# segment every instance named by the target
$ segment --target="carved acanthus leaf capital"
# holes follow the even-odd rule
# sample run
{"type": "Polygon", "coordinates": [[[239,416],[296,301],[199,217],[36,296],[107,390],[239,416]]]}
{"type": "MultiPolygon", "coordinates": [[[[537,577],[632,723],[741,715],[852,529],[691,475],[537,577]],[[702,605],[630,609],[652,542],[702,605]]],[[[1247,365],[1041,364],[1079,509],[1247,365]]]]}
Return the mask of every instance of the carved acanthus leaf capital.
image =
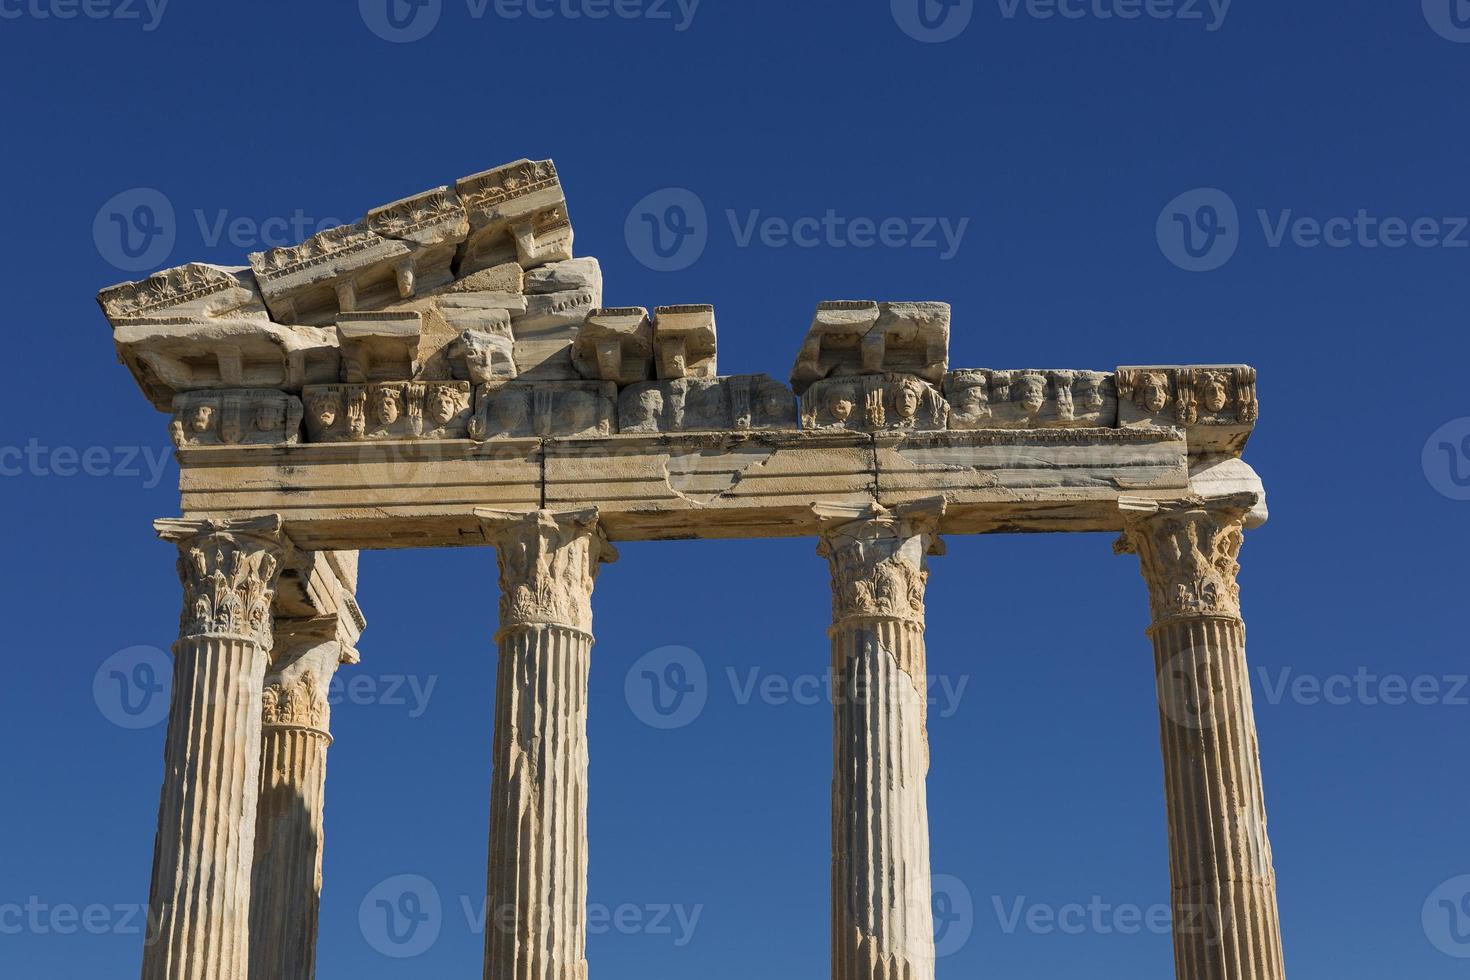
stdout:
{"type": "Polygon", "coordinates": [[[825,525],[817,552],[828,559],[833,591],[833,630],[852,618],[886,618],[910,621],[922,626],[924,622],[924,595],[928,577],[927,556],[944,553],[937,525],[945,510],[942,498],[888,509],[880,506],[850,508],[819,504],[812,507],[825,525]]]}
{"type": "Polygon", "coordinates": [[[533,625],[555,625],[591,633],[591,595],[600,564],[617,560],[617,555],[600,525],[597,509],[562,512],[544,510],[528,513],[511,513],[482,509],[475,510],[488,538],[497,548],[500,577],[500,630],[533,625]]]}
{"type": "Polygon", "coordinates": [[[180,639],[199,636],[227,636],[247,639],[270,651],[272,644],[272,605],[288,542],[282,530],[281,518],[273,515],[265,518],[222,522],[168,519],[155,521],[155,529],[161,538],[174,542],[179,548],[178,574],[185,591],[180,624],[180,639]]]}
{"type": "Polygon", "coordinates": [[[1239,557],[1246,517],[1257,501],[1253,493],[1208,499],[1197,497],[1168,501],[1124,497],[1119,499],[1126,527],[1114,550],[1137,555],[1149,588],[1154,624],[1182,618],[1209,617],[1240,618],[1239,557]]]}

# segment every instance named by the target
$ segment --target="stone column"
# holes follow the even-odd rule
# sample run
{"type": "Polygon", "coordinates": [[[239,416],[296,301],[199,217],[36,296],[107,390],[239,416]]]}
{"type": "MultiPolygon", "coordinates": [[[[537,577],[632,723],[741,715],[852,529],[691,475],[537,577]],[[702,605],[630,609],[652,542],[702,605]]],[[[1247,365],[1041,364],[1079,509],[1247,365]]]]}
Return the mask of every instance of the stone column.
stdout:
{"type": "Polygon", "coordinates": [[[261,773],[252,882],[249,967],[251,980],[310,980],[314,977],[322,877],[324,796],[327,749],[331,743],[328,689],[339,664],[359,662],[355,645],[365,623],[353,598],[344,592],[337,616],[276,621],[276,644],[263,692],[261,773]]]}
{"type": "Polygon", "coordinates": [[[936,529],[943,502],[928,502],[894,509],[870,508],[864,511],[822,506],[815,508],[826,524],[818,551],[829,560],[833,592],[832,687],[834,702],[834,773],[832,785],[832,973],[834,980],[932,980],[935,972],[926,791],[927,768],[924,596],[928,555],[942,552],[936,529]]]}
{"type": "Polygon", "coordinates": [[[616,559],[593,510],[518,514],[476,510],[499,555],[500,594],[495,720],[484,976],[489,980],[586,980],[587,878],[587,689],[591,646],[591,596],[599,563],[616,559]]]}
{"type": "Polygon", "coordinates": [[[272,603],[286,543],[278,517],[228,522],[161,520],[154,524],[160,536],[177,544],[184,599],[179,638],[175,645],[172,701],[165,745],[165,762],[150,894],[150,934],[143,958],[142,980],[247,980],[249,900],[259,778],[262,684],[272,643],[272,603]]]}
{"type": "Polygon", "coordinates": [[[1201,498],[1164,502],[1126,498],[1120,501],[1127,525],[1117,550],[1138,555],[1149,588],[1153,622],[1148,631],[1154,645],[1169,828],[1176,973],[1179,980],[1284,980],[1284,971],[1274,873],[1263,796],[1257,736],[1246,659],[1237,578],[1245,519],[1256,500],[1255,494],[1238,494],[1207,501],[1201,498]]]}

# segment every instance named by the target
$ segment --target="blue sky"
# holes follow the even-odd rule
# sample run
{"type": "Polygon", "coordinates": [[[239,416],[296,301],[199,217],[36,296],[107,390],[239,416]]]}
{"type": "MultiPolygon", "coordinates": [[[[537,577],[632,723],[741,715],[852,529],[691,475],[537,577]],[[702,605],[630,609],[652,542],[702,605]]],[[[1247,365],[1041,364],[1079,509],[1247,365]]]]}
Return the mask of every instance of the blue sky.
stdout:
{"type": "MultiPolygon", "coordinates": [[[[143,942],[131,908],[146,900],[164,728],[121,711],[111,670],[142,681],[174,637],[179,596],[170,547],[153,539],[150,521],[178,511],[166,427],[116,362],[94,292],[136,271],[196,259],[224,263],[423,188],[518,157],[555,157],[568,192],[579,253],[602,259],[608,305],[717,304],[723,373],[788,372],[815,303],[827,298],[942,299],[954,303],[953,366],[1111,368],[1122,363],[1249,362],[1261,371],[1262,421],[1246,455],[1271,490],[1272,522],[1247,536],[1242,580],[1288,968],[1296,980],[1463,977],[1470,948],[1465,601],[1470,481],[1470,398],[1466,398],[1470,5],[1461,0],[963,2],[655,0],[446,0],[420,8],[354,4],[0,0],[7,284],[11,407],[0,435],[0,489],[11,517],[3,579],[9,674],[0,692],[7,804],[0,825],[0,975],[17,978],[133,976],[143,942]]],[[[598,978],[820,976],[827,970],[829,707],[814,683],[826,669],[829,586],[812,540],[628,544],[597,585],[591,722],[591,967],[598,978]],[[704,669],[704,709],[676,731],[645,725],[625,681],[642,656],[684,646],[704,669]]],[[[1106,536],[952,538],[929,590],[933,865],[945,888],[939,976],[1169,976],[1171,945],[1153,910],[1169,893],[1146,594],[1134,560],[1114,557],[1106,536]]],[[[364,554],[360,599],[370,624],[333,720],[320,978],[478,976],[487,822],[496,585],[491,551],[364,554]],[[413,959],[379,953],[358,909],[398,875],[427,879],[439,900],[438,935],[413,959]]]]}

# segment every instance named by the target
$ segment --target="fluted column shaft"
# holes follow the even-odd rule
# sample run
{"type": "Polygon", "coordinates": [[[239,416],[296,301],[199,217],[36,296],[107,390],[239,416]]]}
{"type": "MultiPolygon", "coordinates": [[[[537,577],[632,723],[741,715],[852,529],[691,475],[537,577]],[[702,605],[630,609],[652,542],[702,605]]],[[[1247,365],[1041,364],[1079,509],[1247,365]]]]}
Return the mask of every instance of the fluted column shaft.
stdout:
{"type": "Polygon", "coordinates": [[[250,915],[250,975],[253,980],[311,980],[315,975],[324,846],[324,811],[327,750],[331,743],[328,690],[339,663],[357,663],[355,642],[365,624],[351,595],[343,594],[338,615],[277,623],[277,640],[263,694],[261,767],[250,915]]]}
{"type": "Polygon", "coordinates": [[[174,648],[173,694],[165,745],[165,762],[150,894],[151,933],[143,956],[142,980],[247,980],[249,901],[260,760],[260,716],[263,678],[272,641],[272,607],[283,541],[278,518],[225,523],[161,520],[155,525],[163,537],[178,544],[184,600],[179,639],[174,648]]]}
{"type": "Polygon", "coordinates": [[[1256,728],[1245,653],[1245,629],[1239,613],[1238,560],[1249,499],[1191,500],[1166,504],[1124,504],[1128,523],[1121,549],[1138,554],[1150,592],[1154,620],[1149,632],[1154,644],[1169,830],[1176,973],[1179,980],[1285,980],[1274,870],[1268,835],[1256,728]]]}
{"type": "Polygon", "coordinates": [[[933,507],[874,511],[852,522],[832,514],[819,549],[829,560],[833,587],[832,671],[834,702],[834,771],[832,787],[832,974],[835,980],[933,980],[934,956],[926,782],[928,764],[924,629],[924,598],[928,555],[938,547],[933,507]]]}
{"type": "Polygon", "coordinates": [[[589,756],[587,737],[587,688],[592,644],[590,599],[599,564],[616,557],[598,526],[596,510],[566,513],[541,512],[525,515],[478,512],[490,538],[497,546],[501,589],[487,893],[485,971],[486,980],[585,980],[587,973],[587,791],[589,756]]]}

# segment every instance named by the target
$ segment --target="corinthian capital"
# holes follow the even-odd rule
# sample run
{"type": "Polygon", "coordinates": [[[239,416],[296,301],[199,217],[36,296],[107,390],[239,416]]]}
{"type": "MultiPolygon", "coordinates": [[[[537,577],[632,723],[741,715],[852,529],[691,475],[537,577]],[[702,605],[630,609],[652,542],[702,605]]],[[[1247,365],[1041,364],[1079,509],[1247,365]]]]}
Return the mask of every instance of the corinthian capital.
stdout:
{"type": "Polygon", "coordinates": [[[279,516],[245,520],[225,521],[156,520],[155,529],[162,539],[174,542],[179,550],[178,571],[185,595],[180,625],[180,639],[201,636],[222,636],[246,639],[268,651],[272,646],[272,605],[287,543],[279,516]]]}
{"type": "Polygon", "coordinates": [[[500,631],[530,625],[556,625],[591,633],[591,595],[600,564],[615,561],[617,556],[600,525],[597,509],[562,512],[543,510],[527,513],[512,513],[481,509],[475,511],[488,538],[497,548],[501,590],[500,607],[500,631]]]}
{"type": "Polygon", "coordinates": [[[875,505],[857,508],[818,504],[812,507],[824,524],[817,552],[828,559],[833,588],[833,629],[849,619],[871,617],[904,620],[924,624],[924,594],[928,575],[927,556],[944,552],[938,533],[938,522],[944,511],[944,501],[940,499],[890,508],[875,505]]]}
{"type": "Polygon", "coordinates": [[[1136,554],[1149,587],[1154,624],[1176,619],[1206,617],[1240,618],[1239,562],[1245,520],[1257,501],[1255,494],[1237,494],[1208,500],[1196,496],[1167,502],[1140,498],[1120,498],[1126,528],[1115,546],[1115,552],[1136,554]]]}

